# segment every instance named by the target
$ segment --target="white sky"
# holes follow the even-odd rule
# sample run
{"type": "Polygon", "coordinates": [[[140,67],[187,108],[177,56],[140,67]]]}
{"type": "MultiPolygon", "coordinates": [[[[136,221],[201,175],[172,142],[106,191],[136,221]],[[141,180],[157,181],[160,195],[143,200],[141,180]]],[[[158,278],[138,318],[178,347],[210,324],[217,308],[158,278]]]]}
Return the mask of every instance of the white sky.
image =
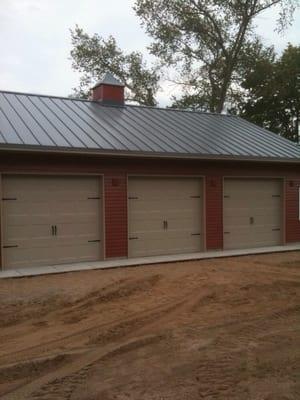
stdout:
{"type": "MultiPolygon", "coordinates": [[[[127,50],[138,50],[145,52],[150,40],[140,26],[139,21],[132,9],[135,0],[0,0],[0,89],[25,92],[68,96],[78,83],[78,75],[72,71],[69,56],[71,47],[69,30],[77,24],[90,34],[97,33],[105,37],[111,34],[115,37],[121,48],[127,50]]],[[[300,45],[300,11],[296,12],[294,24],[281,36],[274,32],[274,27],[277,16],[276,10],[271,10],[258,18],[258,31],[266,44],[274,44],[278,53],[290,42],[295,45],[300,45]]],[[[170,96],[177,89],[172,85],[164,85],[159,94],[159,101],[161,105],[166,105],[170,96]]]]}

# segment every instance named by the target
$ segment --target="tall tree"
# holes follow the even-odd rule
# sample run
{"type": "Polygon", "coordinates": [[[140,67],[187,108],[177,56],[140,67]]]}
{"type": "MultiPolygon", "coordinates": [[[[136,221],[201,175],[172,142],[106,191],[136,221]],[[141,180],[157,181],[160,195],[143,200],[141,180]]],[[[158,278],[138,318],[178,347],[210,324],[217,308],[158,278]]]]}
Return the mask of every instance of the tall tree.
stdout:
{"type": "Polygon", "coordinates": [[[241,115],[245,118],[249,120],[295,141],[299,141],[300,115],[300,47],[292,46],[290,43],[281,56],[275,60],[268,59],[260,60],[254,65],[252,70],[246,77],[242,85],[245,90],[246,96],[238,104],[238,108],[241,115]]]}
{"type": "Polygon", "coordinates": [[[140,52],[134,51],[127,54],[119,48],[114,37],[111,36],[105,39],[97,34],[91,36],[86,33],[77,26],[71,32],[72,48],[71,52],[72,64],[73,69],[81,73],[79,88],[74,89],[74,96],[86,98],[89,96],[89,90],[93,84],[100,80],[105,72],[110,72],[125,84],[125,96],[126,100],[136,102],[142,105],[156,105],[155,95],[159,86],[159,75],[157,69],[153,67],[148,67],[140,52]]]}
{"type": "Polygon", "coordinates": [[[142,0],[136,0],[135,10],[147,32],[154,39],[150,49],[152,53],[157,56],[168,66],[176,66],[180,82],[184,84],[185,90],[185,95],[177,104],[184,106],[200,107],[215,112],[221,112],[229,92],[242,80],[239,72],[243,70],[249,61],[249,51],[258,50],[258,40],[254,32],[254,21],[257,16],[267,9],[276,5],[281,7],[280,17],[278,21],[278,29],[283,29],[291,22],[293,13],[299,0],[142,0]]]}

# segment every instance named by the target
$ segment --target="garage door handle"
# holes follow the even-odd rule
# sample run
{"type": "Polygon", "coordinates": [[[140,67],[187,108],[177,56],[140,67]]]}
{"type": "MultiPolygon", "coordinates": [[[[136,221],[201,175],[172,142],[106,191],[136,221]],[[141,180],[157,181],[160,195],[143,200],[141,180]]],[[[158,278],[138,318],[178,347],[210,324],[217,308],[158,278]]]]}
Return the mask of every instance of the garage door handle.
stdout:
{"type": "Polygon", "coordinates": [[[53,225],[51,226],[52,236],[54,236],[54,226],[53,225]]]}
{"type": "Polygon", "coordinates": [[[57,233],[57,227],[55,224],[54,229],[54,234],[56,237],[57,233]]]}
{"type": "Polygon", "coordinates": [[[2,198],[3,201],[13,201],[17,200],[17,198],[2,198]]]}

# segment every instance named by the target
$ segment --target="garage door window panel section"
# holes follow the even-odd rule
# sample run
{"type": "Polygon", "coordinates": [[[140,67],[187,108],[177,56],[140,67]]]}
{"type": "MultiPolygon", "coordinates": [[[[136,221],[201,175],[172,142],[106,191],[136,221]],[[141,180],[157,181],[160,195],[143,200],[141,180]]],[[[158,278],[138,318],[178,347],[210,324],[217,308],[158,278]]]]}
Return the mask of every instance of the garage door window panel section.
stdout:
{"type": "Polygon", "coordinates": [[[185,178],[129,177],[128,205],[129,209],[129,256],[133,257],[180,253],[184,253],[200,251],[203,249],[202,217],[203,183],[201,178],[185,178]]]}
{"type": "Polygon", "coordinates": [[[224,179],[224,205],[223,209],[224,217],[224,249],[236,249],[241,248],[274,246],[282,244],[283,238],[282,225],[283,227],[283,200],[282,202],[283,183],[281,179],[256,179],[246,178],[242,179],[224,179]]]}
{"type": "Polygon", "coordinates": [[[102,201],[100,193],[101,189],[99,177],[70,177],[62,176],[58,177],[48,176],[5,175],[3,182],[3,198],[14,198],[15,200],[2,201],[4,234],[3,236],[4,268],[17,268],[85,261],[95,261],[102,258],[101,242],[102,238],[102,201]]]}

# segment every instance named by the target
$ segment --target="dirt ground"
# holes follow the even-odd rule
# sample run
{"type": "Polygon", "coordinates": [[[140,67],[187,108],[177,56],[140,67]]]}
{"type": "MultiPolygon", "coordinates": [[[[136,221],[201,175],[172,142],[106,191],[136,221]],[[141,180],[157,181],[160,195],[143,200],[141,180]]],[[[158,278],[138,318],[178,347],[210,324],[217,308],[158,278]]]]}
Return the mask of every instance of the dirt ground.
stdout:
{"type": "Polygon", "coordinates": [[[88,271],[40,277],[0,280],[0,399],[138,400],[185,400],[204,399],[279,400],[300,399],[300,252],[286,253],[178,263],[101,271],[88,271]]]}

